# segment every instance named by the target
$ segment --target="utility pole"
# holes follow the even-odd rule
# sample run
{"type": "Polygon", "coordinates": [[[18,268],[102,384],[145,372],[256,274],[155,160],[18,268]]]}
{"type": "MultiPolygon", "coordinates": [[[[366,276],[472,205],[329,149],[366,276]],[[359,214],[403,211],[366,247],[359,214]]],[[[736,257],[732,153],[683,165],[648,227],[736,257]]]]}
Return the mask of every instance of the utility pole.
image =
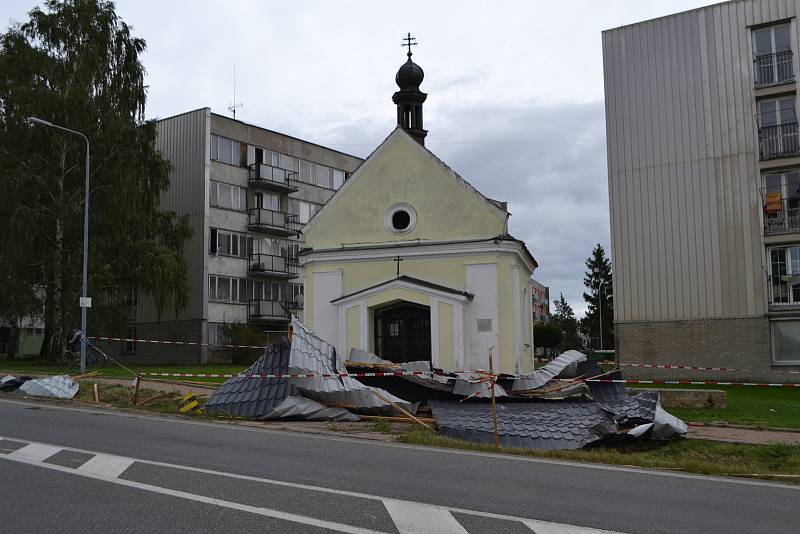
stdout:
{"type": "Polygon", "coordinates": [[[36,124],[60,130],[75,135],[79,136],[86,142],[85,173],[84,212],[83,245],[82,294],[80,299],[81,317],[81,347],[80,374],[85,374],[87,345],[87,308],[91,307],[91,299],[87,296],[88,288],[88,238],[89,216],[90,166],[90,144],[87,136],[80,132],[61,126],[57,125],[45,120],[33,116],[26,119],[29,124],[36,124]]]}

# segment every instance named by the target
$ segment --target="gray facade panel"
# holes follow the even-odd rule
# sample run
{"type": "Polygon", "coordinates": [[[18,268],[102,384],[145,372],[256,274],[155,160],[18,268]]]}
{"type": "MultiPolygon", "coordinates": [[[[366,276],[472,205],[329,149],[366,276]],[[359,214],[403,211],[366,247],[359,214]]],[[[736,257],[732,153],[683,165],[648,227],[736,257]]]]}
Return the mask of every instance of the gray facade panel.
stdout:
{"type": "MultiPolygon", "coordinates": [[[[174,310],[166,310],[163,315],[164,320],[185,320],[202,319],[206,317],[207,286],[206,282],[207,258],[207,238],[206,225],[208,211],[209,120],[210,110],[201,109],[158,121],[158,149],[172,164],[169,189],[161,196],[161,208],[175,212],[179,216],[188,216],[192,236],[185,246],[185,254],[190,290],[190,296],[186,307],[175,315],[174,310]]],[[[157,311],[152,300],[143,295],[140,300],[138,321],[146,323],[158,320],[157,311]]]]}
{"type": "MultiPolygon", "coordinates": [[[[761,244],[760,181],[751,31],[749,26],[796,17],[799,0],[739,0],[611,30],[603,33],[612,250],[615,272],[615,312],[617,321],[662,320],[759,316],[765,313],[764,251],[761,244]]],[[[793,50],[798,50],[796,26],[792,29],[793,50]]]]}

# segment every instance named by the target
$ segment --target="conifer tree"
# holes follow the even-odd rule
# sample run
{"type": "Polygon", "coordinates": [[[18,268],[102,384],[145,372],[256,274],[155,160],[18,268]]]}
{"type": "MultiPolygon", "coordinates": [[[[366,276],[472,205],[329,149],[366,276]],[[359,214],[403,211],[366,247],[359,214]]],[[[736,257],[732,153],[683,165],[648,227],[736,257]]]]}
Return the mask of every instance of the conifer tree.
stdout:
{"type": "Polygon", "coordinates": [[[551,323],[560,329],[563,335],[561,342],[561,350],[579,349],[582,348],[578,334],[578,329],[579,325],[573,310],[564,297],[562,292],[558,299],[554,301],[554,306],[555,310],[551,317],[551,323]]]}
{"type": "Polygon", "coordinates": [[[581,322],[581,330],[591,338],[594,347],[600,348],[600,316],[602,312],[602,326],[603,330],[602,341],[604,349],[613,349],[614,345],[613,331],[613,281],[611,264],[602,246],[598,243],[585,263],[586,267],[584,279],[585,288],[589,291],[582,294],[587,306],[587,312],[581,322]]]}

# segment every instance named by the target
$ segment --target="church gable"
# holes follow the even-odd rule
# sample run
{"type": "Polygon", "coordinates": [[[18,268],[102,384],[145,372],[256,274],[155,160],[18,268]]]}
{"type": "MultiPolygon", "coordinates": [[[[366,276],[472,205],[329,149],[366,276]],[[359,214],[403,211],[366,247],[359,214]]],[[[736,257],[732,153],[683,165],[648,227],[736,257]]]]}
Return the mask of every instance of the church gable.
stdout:
{"type": "Polygon", "coordinates": [[[382,144],[361,166],[328,203],[303,229],[306,244],[314,249],[337,248],[342,246],[407,241],[435,242],[490,238],[506,233],[507,212],[481,194],[399,127],[382,144]]]}

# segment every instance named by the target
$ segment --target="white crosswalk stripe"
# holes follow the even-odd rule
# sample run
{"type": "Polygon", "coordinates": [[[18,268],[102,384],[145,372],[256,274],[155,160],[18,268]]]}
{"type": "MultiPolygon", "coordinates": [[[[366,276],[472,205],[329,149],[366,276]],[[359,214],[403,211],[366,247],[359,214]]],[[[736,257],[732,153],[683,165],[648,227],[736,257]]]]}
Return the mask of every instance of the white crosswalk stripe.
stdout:
{"type": "Polygon", "coordinates": [[[13,458],[18,458],[38,462],[45,460],[64,448],[45,444],[37,443],[31,443],[9,454],[8,457],[13,458]]]}
{"type": "Polygon", "coordinates": [[[610,531],[555,523],[527,519],[522,521],[522,523],[529,527],[534,532],[537,534],[615,534],[610,531]]]}
{"type": "Polygon", "coordinates": [[[129,467],[134,463],[134,460],[122,457],[100,454],[96,455],[85,463],[77,468],[79,471],[83,471],[112,478],[118,477],[129,467]]]}
{"type": "Polygon", "coordinates": [[[405,501],[384,499],[383,503],[395,524],[400,534],[424,534],[434,532],[442,534],[469,534],[446,508],[405,501]]]}

